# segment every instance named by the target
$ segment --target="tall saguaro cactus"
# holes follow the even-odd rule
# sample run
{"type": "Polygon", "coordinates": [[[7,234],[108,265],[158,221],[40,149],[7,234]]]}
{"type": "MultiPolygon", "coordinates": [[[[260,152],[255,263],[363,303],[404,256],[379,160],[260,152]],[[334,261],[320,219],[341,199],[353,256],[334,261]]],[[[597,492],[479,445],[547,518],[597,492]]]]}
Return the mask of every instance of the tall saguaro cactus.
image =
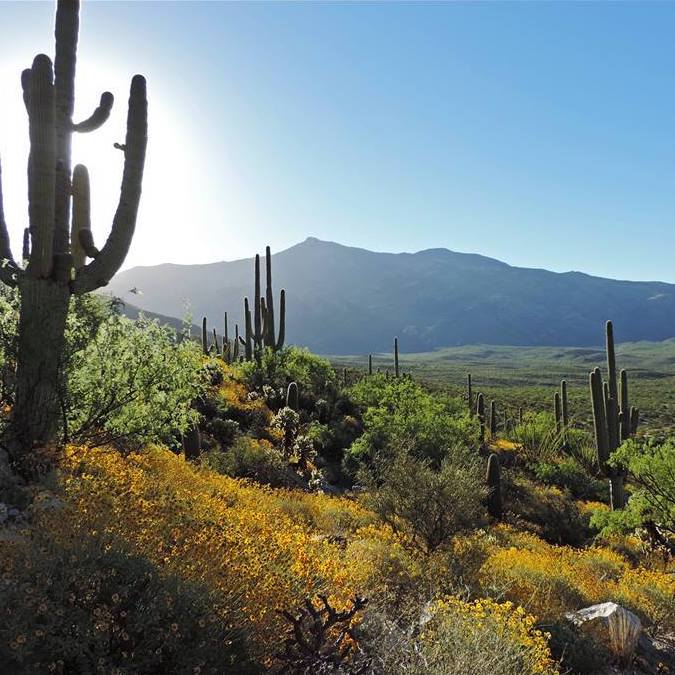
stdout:
{"type": "Polygon", "coordinates": [[[279,324],[278,337],[276,332],[274,308],[274,297],[272,281],[272,260],[270,247],[266,246],[266,287],[265,296],[261,296],[261,285],[260,256],[256,254],[255,261],[254,300],[252,336],[254,352],[257,358],[264,348],[268,347],[276,351],[283,347],[285,340],[285,320],[286,316],[285,295],[285,289],[280,290],[279,313],[279,324]]]}
{"type": "Polygon", "coordinates": [[[2,207],[2,191],[0,187],[0,281],[17,288],[20,295],[17,383],[9,443],[10,453],[16,461],[34,446],[48,442],[57,435],[60,417],[66,319],[71,295],[85,294],[107,284],[123,263],[132,241],[140,198],[147,140],[147,115],[146,82],[142,76],[134,76],[131,83],[125,143],[115,145],[125,155],[120,197],[109,237],[100,251],[94,244],[90,221],[88,171],[81,164],[71,169],[72,134],[95,131],[108,119],[113,103],[113,95],[105,91],[93,115],[77,124],[73,120],[76,53],[79,25],[79,0],[58,0],[55,27],[55,61],[42,54],[36,56],[30,68],[23,71],[21,80],[29,124],[30,150],[28,165],[29,241],[24,242],[25,267],[14,261],[2,207]]]}
{"type": "Polygon", "coordinates": [[[590,374],[590,389],[598,463],[600,470],[610,483],[610,501],[613,510],[622,508],[625,502],[624,487],[625,471],[608,465],[608,459],[621,443],[636,432],[639,414],[636,408],[630,408],[628,401],[627,372],[623,369],[617,379],[613,326],[611,321],[606,322],[606,343],[608,380],[603,383],[601,369],[595,368],[590,374]]]}

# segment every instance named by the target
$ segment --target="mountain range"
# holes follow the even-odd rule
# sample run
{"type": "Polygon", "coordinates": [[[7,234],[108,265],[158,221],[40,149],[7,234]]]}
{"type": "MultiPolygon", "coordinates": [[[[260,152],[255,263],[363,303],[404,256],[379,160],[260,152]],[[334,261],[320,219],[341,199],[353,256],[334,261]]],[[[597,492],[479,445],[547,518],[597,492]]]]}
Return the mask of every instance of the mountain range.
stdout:
{"type": "MultiPolygon", "coordinates": [[[[287,342],[304,345],[321,354],[358,354],[391,350],[393,337],[398,335],[402,351],[426,351],[447,346],[475,344],[543,346],[593,346],[602,343],[605,319],[613,319],[618,341],[663,340],[675,336],[675,284],[613,280],[576,272],[557,273],[545,270],[515,267],[492,258],[434,248],[414,253],[382,253],[351,247],[310,237],[303,242],[273,255],[273,279],[277,304],[280,288],[287,289],[287,342]]],[[[195,324],[205,315],[221,334],[224,311],[228,312],[232,331],[235,320],[242,327],[243,296],[253,296],[253,258],[196,265],[165,264],[131,268],[117,275],[105,290],[140,309],[164,316],[182,318],[189,312],[195,324]]]]}

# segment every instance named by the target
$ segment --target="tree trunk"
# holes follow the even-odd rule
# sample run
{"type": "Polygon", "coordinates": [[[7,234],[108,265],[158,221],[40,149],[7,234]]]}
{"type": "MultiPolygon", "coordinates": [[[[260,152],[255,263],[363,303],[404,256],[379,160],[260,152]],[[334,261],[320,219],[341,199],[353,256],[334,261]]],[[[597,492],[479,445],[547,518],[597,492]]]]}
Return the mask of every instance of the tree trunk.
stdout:
{"type": "Polygon", "coordinates": [[[618,510],[623,508],[625,504],[624,477],[621,475],[614,475],[609,478],[610,486],[610,504],[612,510],[618,510]]]}
{"type": "Polygon", "coordinates": [[[66,320],[69,306],[70,292],[68,284],[45,279],[37,279],[29,274],[21,278],[19,287],[21,300],[16,398],[12,414],[11,437],[11,450],[14,460],[19,460],[34,447],[50,442],[58,433],[61,416],[61,398],[62,394],[66,320]]]}

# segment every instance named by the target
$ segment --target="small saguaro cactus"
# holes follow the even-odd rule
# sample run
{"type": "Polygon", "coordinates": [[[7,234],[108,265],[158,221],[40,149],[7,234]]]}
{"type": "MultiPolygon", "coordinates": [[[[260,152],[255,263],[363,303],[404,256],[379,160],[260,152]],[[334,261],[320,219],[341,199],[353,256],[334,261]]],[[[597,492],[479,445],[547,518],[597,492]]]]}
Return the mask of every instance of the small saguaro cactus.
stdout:
{"type": "Polygon", "coordinates": [[[467,392],[468,406],[470,414],[473,415],[474,413],[473,399],[472,390],[472,380],[471,373],[467,373],[467,392]]]}
{"type": "Polygon", "coordinates": [[[562,429],[566,432],[569,426],[569,410],[568,389],[566,380],[561,380],[561,415],[562,429]]]}
{"type": "Polygon", "coordinates": [[[299,412],[299,395],[298,386],[296,382],[291,382],[288,386],[287,390],[286,401],[286,407],[290,408],[296,412],[299,412]]]}
{"type": "Polygon", "coordinates": [[[3,211],[1,186],[0,194],[0,281],[19,290],[20,302],[16,389],[7,446],[14,460],[19,460],[36,446],[50,442],[58,434],[61,415],[66,320],[71,296],[84,294],[106,285],[124,262],[133,237],[140,198],[147,141],[147,107],[145,79],[139,75],[132,77],[124,144],[115,144],[125,157],[119,202],[108,239],[100,250],[94,245],[90,220],[89,176],[86,167],[78,165],[72,170],[71,151],[73,133],[88,133],[100,128],[109,118],[114,96],[108,92],[102,94],[99,105],[88,118],[80,122],[73,121],[77,41],[79,29],[79,0],[58,0],[55,21],[55,61],[40,53],[21,75],[24,102],[28,113],[30,148],[28,167],[29,241],[24,241],[25,266],[14,261],[3,211]]]}
{"type": "Polygon", "coordinates": [[[482,393],[478,393],[477,398],[476,409],[476,413],[479,421],[480,429],[480,448],[483,449],[485,445],[485,410],[484,397],[482,393]]]}
{"type": "Polygon", "coordinates": [[[245,350],[245,358],[248,362],[253,359],[254,349],[254,336],[251,318],[251,313],[248,298],[244,298],[244,308],[245,330],[244,346],[245,350]]]}
{"type": "Polygon", "coordinates": [[[613,329],[612,321],[606,321],[606,342],[608,381],[603,382],[601,370],[597,367],[592,371],[589,378],[598,464],[601,472],[610,482],[610,502],[613,510],[622,508],[625,504],[624,481],[626,471],[608,465],[608,459],[621,443],[635,433],[637,429],[638,410],[629,407],[627,373],[623,369],[620,374],[620,389],[617,376],[613,329]]]}
{"type": "Polygon", "coordinates": [[[496,402],[493,400],[491,400],[490,407],[490,434],[492,439],[496,438],[497,432],[497,421],[496,402]]]}
{"type": "Polygon", "coordinates": [[[222,356],[224,361],[228,364],[230,364],[232,360],[232,356],[231,345],[229,340],[228,329],[228,316],[226,311],[224,314],[224,328],[222,348],[222,356]]]}
{"type": "Polygon", "coordinates": [[[493,453],[488,457],[486,481],[488,489],[487,506],[489,515],[496,519],[501,520],[503,513],[500,463],[498,454],[493,453]]]}
{"type": "Polygon", "coordinates": [[[559,392],[556,391],[554,394],[554,408],[555,428],[556,434],[559,435],[561,431],[562,427],[562,420],[561,401],[559,392]]]}
{"type": "Polygon", "coordinates": [[[398,339],[396,336],[394,339],[394,351],[395,373],[395,377],[400,377],[399,360],[399,348],[398,339]]]}
{"type": "Polygon", "coordinates": [[[372,354],[369,354],[368,361],[368,374],[371,375],[373,374],[373,365],[372,354]]]}
{"type": "Polygon", "coordinates": [[[186,460],[191,461],[198,459],[201,451],[201,436],[199,428],[195,423],[187,431],[183,436],[182,442],[184,455],[186,460]]]}
{"type": "Polygon", "coordinates": [[[213,346],[215,354],[216,355],[220,354],[220,345],[219,345],[217,333],[215,327],[214,327],[212,331],[213,339],[213,346]]]}
{"type": "Polygon", "coordinates": [[[201,340],[202,344],[202,350],[204,355],[208,355],[209,353],[208,335],[207,324],[207,318],[205,315],[202,320],[201,340]]]}

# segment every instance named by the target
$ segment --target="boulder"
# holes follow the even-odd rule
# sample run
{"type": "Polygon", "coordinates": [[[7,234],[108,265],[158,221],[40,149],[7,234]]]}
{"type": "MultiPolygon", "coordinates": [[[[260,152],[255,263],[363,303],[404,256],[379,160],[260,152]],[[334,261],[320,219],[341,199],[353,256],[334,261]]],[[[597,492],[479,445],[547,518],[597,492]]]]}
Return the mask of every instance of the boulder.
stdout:
{"type": "Polygon", "coordinates": [[[566,614],[566,618],[580,628],[580,630],[594,640],[604,645],[615,658],[625,664],[631,663],[639,640],[642,634],[642,625],[640,619],[632,612],[613,602],[606,602],[582,609],[576,612],[566,614]]]}

